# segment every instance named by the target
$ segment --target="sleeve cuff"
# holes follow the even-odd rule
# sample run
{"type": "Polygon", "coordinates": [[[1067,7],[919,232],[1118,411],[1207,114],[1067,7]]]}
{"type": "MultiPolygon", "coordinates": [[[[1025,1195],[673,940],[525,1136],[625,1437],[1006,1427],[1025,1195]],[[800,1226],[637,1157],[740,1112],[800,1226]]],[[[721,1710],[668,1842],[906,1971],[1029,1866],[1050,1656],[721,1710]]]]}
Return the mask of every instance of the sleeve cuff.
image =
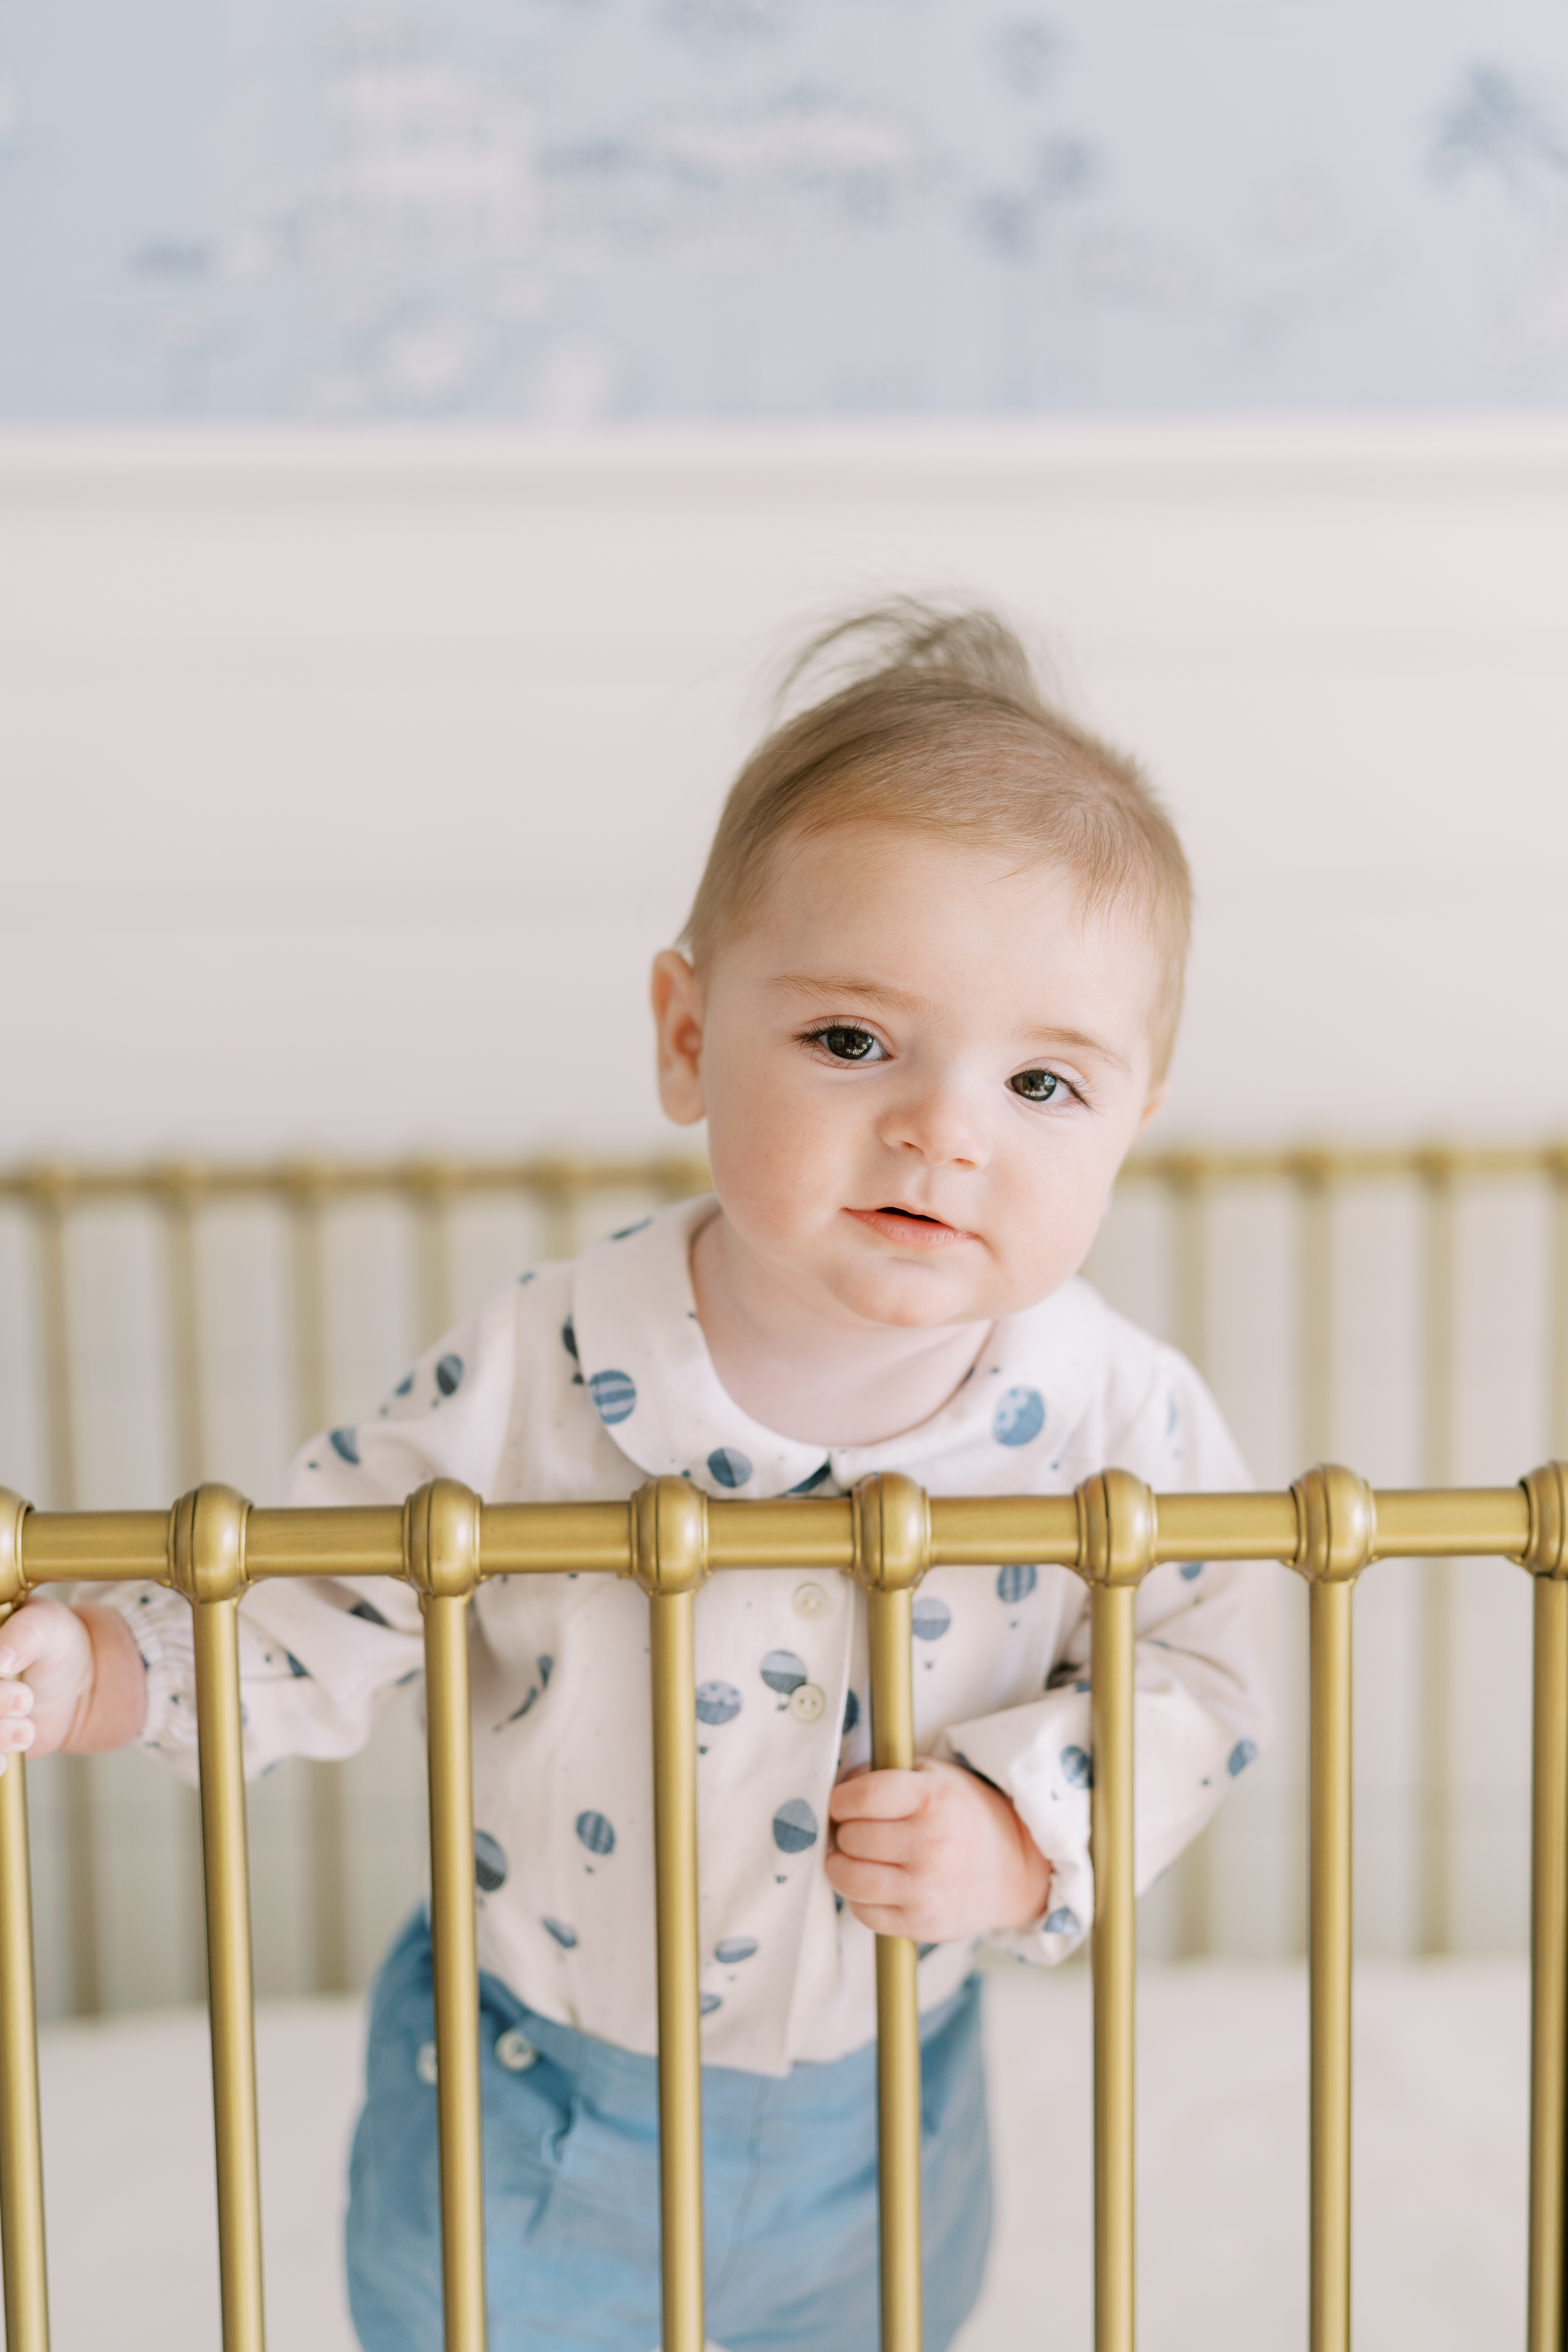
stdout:
{"type": "Polygon", "coordinates": [[[74,1603],[110,1609],[123,1617],[142,1659],[147,1677],[147,1709],[137,1743],[169,1758],[195,1755],[195,1735],[194,1642],[189,1604],[180,1596],[151,1583],[79,1586],[72,1594],[74,1603]]]}

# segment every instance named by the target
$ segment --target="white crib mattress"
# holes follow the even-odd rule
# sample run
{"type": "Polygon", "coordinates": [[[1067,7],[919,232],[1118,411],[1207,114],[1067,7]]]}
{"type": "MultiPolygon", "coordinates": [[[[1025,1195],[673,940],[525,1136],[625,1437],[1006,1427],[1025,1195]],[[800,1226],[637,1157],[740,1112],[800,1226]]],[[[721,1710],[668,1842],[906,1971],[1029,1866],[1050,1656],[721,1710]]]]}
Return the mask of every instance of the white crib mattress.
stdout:
{"type": "MultiPolygon", "coordinates": [[[[1366,1965],[1357,1974],[1356,2335],[1358,2352],[1460,2352],[1522,2338],[1529,1991],[1522,1965],[1506,1960],[1366,1965]]],[[[1141,2346],[1147,2352],[1294,2352],[1305,2342],[1306,1988],[1300,1969],[1221,1962],[1144,1970],[1140,2014],[1141,2346]]],[[[205,2018],[182,2011],[48,2029],[43,2058],[55,2352],[214,2352],[218,2332],[205,2018]]],[[[1089,1984],[1081,1969],[1049,1977],[1020,1967],[996,1971],[987,1991],[1000,2221],[986,2294],[960,2352],[1088,2352],[1091,2343],[1089,1984]]],[[[258,2019],[270,2340],[290,2352],[355,2352],[339,2274],[338,2237],[361,2055],[357,2002],[264,2004],[258,2019]]]]}

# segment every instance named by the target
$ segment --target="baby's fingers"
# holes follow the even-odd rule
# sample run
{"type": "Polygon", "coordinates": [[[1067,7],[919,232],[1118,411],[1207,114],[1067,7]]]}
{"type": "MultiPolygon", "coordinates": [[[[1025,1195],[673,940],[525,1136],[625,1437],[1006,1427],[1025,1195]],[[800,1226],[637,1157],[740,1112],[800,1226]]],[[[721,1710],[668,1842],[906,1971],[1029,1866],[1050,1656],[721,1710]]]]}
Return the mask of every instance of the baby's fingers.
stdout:
{"type": "Polygon", "coordinates": [[[6,1758],[10,1753],[24,1751],[32,1746],[37,1735],[36,1726],[30,1719],[35,1696],[25,1683],[0,1682],[0,1773],[4,1772],[6,1758]]]}
{"type": "Polygon", "coordinates": [[[898,1867],[870,1861],[858,1860],[837,1852],[826,1858],[826,1874],[830,1886],[853,1906],[873,1904],[891,1907],[900,1906],[911,1892],[909,1874],[898,1867]]]}
{"type": "Polygon", "coordinates": [[[921,1810],[930,1792],[925,1780],[914,1770],[883,1769],[858,1773],[837,1783],[830,1795],[828,1811],[830,1820],[837,1823],[857,1819],[888,1821],[908,1819],[921,1810]]]}
{"type": "Polygon", "coordinates": [[[46,1596],[33,1596],[0,1625],[0,1679],[23,1675],[49,1653],[63,1646],[72,1632],[71,1612],[63,1604],[46,1596]]]}

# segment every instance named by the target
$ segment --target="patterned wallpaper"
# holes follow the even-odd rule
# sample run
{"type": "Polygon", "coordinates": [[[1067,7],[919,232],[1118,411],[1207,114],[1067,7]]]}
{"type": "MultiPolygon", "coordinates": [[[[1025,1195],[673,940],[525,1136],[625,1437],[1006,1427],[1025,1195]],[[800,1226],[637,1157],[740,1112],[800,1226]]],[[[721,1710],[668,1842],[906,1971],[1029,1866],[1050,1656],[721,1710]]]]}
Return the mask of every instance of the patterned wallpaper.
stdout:
{"type": "Polygon", "coordinates": [[[1017,0],[436,0],[395,8],[313,0],[0,0],[0,415],[30,418],[671,417],[1558,403],[1568,392],[1568,8],[1563,0],[1060,0],[1038,12],[1017,0]]]}

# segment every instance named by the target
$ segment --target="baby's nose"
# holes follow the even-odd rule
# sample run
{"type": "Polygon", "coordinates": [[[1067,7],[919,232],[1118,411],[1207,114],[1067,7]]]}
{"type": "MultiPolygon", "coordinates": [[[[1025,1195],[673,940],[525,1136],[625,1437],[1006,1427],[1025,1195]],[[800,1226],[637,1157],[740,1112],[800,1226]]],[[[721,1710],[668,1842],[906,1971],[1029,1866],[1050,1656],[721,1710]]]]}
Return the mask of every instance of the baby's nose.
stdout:
{"type": "Polygon", "coordinates": [[[931,1164],[957,1164],[972,1168],[984,1167],[991,1153],[986,1124],[963,1089],[955,1087],[931,1088],[911,1097],[891,1119],[887,1138],[905,1152],[914,1152],[931,1164]]]}

